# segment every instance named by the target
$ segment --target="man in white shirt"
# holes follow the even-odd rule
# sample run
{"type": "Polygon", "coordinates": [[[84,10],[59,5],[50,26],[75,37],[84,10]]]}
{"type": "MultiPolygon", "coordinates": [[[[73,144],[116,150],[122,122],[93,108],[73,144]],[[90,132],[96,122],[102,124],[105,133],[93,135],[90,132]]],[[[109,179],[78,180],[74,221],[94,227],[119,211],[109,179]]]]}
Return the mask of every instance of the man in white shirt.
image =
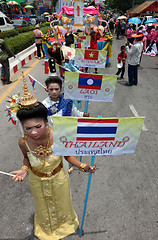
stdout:
{"type": "Polygon", "coordinates": [[[140,63],[140,59],[143,47],[143,45],[142,40],[144,35],[141,33],[139,33],[131,36],[134,38],[135,38],[134,44],[132,44],[128,42],[126,44],[126,48],[128,56],[128,77],[129,83],[126,85],[130,86],[137,85],[138,83],[138,66],[140,63]]]}

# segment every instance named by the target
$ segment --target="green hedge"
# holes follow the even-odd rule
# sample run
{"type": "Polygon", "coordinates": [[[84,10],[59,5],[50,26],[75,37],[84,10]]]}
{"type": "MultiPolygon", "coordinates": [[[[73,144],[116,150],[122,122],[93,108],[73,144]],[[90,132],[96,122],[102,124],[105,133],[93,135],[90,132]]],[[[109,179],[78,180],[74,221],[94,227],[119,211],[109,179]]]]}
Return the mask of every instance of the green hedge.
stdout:
{"type": "MultiPolygon", "coordinates": [[[[5,31],[5,39],[4,39],[7,45],[11,48],[14,53],[15,54],[16,54],[27,48],[32,45],[35,41],[34,35],[33,34],[34,26],[28,26],[30,27],[26,27],[19,29],[7,31],[5,31]],[[23,29],[28,29],[28,31],[20,32],[21,31],[18,31],[23,29]],[[9,34],[6,34],[7,33],[9,34]]],[[[48,32],[49,26],[49,22],[48,24],[44,23],[42,23],[41,25],[40,23],[40,28],[44,35],[45,34],[48,32]]]]}

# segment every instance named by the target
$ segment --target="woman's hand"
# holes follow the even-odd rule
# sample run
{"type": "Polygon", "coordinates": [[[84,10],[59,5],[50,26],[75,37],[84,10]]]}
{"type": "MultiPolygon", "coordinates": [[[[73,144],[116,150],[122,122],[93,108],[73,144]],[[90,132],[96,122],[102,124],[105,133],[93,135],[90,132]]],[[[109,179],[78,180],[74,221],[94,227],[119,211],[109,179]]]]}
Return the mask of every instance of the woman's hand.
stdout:
{"type": "Polygon", "coordinates": [[[12,178],[15,182],[22,181],[24,180],[28,172],[25,170],[18,170],[16,171],[10,172],[10,174],[14,174],[15,176],[12,178]]]}
{"type": "Polygon", "coordinates": [[[93,167],[89,164],[87,164],[84,168],[85,172],[87,172],[94,173],[96,170],[96,165],[95,163],[93,167]]]}

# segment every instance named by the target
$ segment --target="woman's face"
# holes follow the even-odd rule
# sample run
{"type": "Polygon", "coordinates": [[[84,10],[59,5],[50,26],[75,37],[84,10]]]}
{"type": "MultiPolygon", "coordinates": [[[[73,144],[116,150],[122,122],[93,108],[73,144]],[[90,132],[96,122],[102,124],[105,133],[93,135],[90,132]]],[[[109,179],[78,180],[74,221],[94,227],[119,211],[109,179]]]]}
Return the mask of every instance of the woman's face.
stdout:
{"type": "Polygon", "coordinates": [[[29,136],[35,139],[38,139],[43,136],[46,130],[46,124],[43,119],[37,118],[33,118],[29,119],[25,121],[24,120],[23,126],[24,130],[27,135],[28,136],[29,136]]]}
{"type": "Polygon", "coordinates": [[[47,89],[52,101],[57,101],[60,95],[61,91],[59,84],[55,83],[51,83],[51,85],[50,83],[47,89]]]}

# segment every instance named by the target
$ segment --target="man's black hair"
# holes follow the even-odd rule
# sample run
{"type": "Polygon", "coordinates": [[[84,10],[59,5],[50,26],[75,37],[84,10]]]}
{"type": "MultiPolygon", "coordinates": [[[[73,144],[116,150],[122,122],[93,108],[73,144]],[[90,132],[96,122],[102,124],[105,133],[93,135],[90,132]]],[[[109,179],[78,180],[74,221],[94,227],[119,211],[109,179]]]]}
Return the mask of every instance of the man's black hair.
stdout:
{"type": "Polygon", "coordinates": [[[62,80],[57,76],[52,76],[48,77],[45,81],[45,83],[47,87],[48,88],[51,83],[55,83],[59,85],[60,89],[62,88],[62,80]]]}

